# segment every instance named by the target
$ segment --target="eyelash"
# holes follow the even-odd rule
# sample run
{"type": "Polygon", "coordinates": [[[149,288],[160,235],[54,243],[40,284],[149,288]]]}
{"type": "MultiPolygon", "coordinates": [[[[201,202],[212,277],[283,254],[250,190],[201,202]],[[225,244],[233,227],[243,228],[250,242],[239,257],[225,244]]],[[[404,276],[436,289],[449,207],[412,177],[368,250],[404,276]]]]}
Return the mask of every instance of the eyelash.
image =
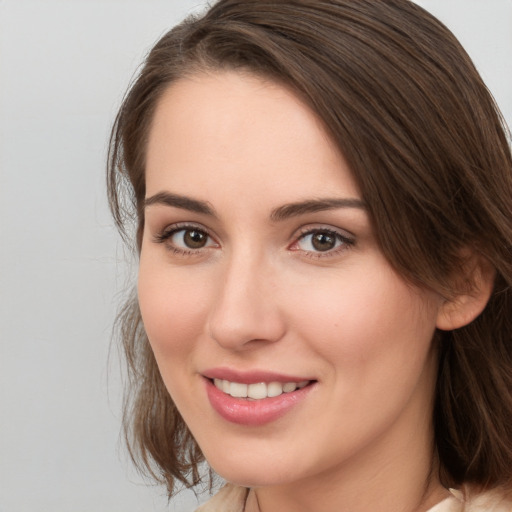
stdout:
{"type": "MultiPolygon", "coordinates": [[[[305,228],[301,229],[298,237],[288,247],[289,250],[298,252],[301,251],[307,257],[317,259],[335,256],[355,245],[355,239],[334,229],[325,227],[318,227],[316,228],[305,228]],[[335,239],[335,243],[339,244],[338,246],[324,251],[302,250],[298,247],[300,242],[305,240],[309,236],[313,236],[316,234],[324,234],[335,239]]],[[[154,236],[154,241],[157,243],[165,244],[167,249],[177,255],[184,256],[190,256],[199,255],[205,250],[213,246],[206,246],[196,249],[190,248],[186,249],[178,247],[170,243],[170,239],[175,235],[180,232],[186,233],[192,231],[200,232],[218,245],[208,230],[201,226],[190,224],[176,224],[166,228],[160,233],[154,236]]]]}

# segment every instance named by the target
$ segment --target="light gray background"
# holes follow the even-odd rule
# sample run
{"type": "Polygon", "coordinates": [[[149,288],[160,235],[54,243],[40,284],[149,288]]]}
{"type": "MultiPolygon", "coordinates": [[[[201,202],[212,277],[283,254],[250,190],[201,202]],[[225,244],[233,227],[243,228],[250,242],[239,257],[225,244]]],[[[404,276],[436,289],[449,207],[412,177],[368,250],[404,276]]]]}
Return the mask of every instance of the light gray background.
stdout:
{"type": "MultiPolygon", "coordinates": [[[[162,488],[148,487],[132,469],[118,441],[120,418],[120,382],[115,353],[108,365],[110,329],[124,281],[126,258],[108,215],[104,189],[104,165],[109,127],[129,80],[146,51],[164,31],[203,3],[199,0],[0,0],[0,445],[0,512],[137,512],[173,510],[182,512],[193,510],[197,500],[190,494],[181,495],[168,507],[162,488]]],[[[424,0],[420,2],[451,27],[473,57],[510,123],[512,119],[512,0],[424,0]]]]}

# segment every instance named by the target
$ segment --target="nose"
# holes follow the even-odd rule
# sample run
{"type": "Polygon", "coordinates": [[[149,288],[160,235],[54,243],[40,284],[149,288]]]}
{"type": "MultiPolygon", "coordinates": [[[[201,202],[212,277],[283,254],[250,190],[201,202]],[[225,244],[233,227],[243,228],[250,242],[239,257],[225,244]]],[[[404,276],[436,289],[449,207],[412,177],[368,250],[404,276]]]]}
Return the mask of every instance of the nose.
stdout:
{"type": "Polygon", "coordinates": [[[283,337],[286,329],[285,318],[282,310],[283,304],[279,302],[277,291],[279,287],[276,278],[277,273],[273,270],[271,264],[263,262],[263,258],[240,255],[226,262],[218,282],[217,290],[210,313],[208,324],[210,337],[224,348],[231,350],[247,350],[278,341],[283,337]]]}

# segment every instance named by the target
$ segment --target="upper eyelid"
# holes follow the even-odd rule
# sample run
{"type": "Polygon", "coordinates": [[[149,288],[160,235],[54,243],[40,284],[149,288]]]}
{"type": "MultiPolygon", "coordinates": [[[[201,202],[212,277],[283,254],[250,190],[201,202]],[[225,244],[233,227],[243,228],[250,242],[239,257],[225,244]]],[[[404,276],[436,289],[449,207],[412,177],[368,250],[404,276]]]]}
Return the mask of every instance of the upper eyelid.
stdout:
{"type": "Polygon", "coordinates": [[[346,229],[334,226],[327,224],[313,224],[304,225],[295,230],[291,237],[296,239],[303,236],[316,232],[321,231],[328,231],[333,233],[338,234],[343,237],[355,240],[356,236],[352,233],[346,229]]]}
{"type": "Polygon", "coordinates": [[[211,230],[205,226],[199,223],[193,222],[177,222],[168,225],[159,231],[161,234],[175,232],[183,230],[192,229],[196,229],[204,232],[211,236],[211,230]]]}
{"type": "Polygon", "coordinates": [[[185,231],[189,229],[196,229],[205,233],[213,240],[218,243],[217,239],[210,229],[199,223],[191,222],[178,222],[171,224],[167,225],[163,228],[156,231],[153,235],[154,241],[159,242],[165,241],[169,239],[172,235],[180,231],[185,231]]]}

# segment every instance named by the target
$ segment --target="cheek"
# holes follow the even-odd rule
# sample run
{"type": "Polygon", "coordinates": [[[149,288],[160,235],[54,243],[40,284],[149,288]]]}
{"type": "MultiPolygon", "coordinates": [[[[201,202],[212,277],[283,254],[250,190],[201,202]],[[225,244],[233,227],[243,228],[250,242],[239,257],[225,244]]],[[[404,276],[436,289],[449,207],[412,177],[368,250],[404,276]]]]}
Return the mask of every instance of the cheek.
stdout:
{"type": "Polygon", "coordinates": [[[341,362],[349,368],[359,368],[367,362],[384,365],[392,359],[398,363],[410,357],[421,359],[428,350],[435,329],[436,315],[436,307],[434,297],[425,292],[411,288],[386,266],[375,265],[375,271],[360,273],[353,271],[345,274],[337,279],[327,279],[309,287],[308,293],[291,293],[295,298],[291,308],[296,312],[295,319],[298,329],[324,358],[336,364],[341,362]]]}
{"type": "MultiPolygon", "coordinates": [[[[141,257],[138,282],[138,298],[145,329],[159,366],[163,362],[174,361],[178,363],[177,356],[184,356],[192,350],[194,343],[202,331],[204,324],[203,320],[207,312],[207,302],[205,298],[205,287],[200,294],[196,285],[192,282],[186,272],[172,271],[168,268],[164,269],[156,265],[147,264],[141,257]]],[[[181,358],[179,362],[184,363],[181,358]]]]}

